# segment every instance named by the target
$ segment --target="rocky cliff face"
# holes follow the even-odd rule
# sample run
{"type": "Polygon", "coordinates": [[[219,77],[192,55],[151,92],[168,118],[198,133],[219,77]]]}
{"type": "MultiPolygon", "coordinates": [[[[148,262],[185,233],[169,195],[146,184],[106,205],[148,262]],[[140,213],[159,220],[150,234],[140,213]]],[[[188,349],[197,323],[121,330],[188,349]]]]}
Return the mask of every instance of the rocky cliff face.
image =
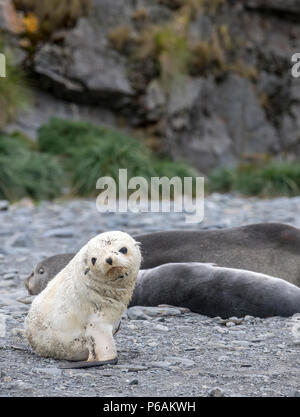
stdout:
{"type": "MultiPolygon", "coordinates": [[[[98,122],[107,121],[114,124],[121,117],[132,128],[142,128],[150,135],[156,137],[160,152],[168,154],[174,159],[187,160],[204,173],[218,166],[232,166],[244,159],[266,156],[297,158],[299,150],[300,126],[300,81],[291,77],[291,56],[300,49],[300,2],[296,0],[267,0],[223,1],[214,13],[196,9],[187,23],[187,42],[206,42],[220,27],[230,40],[229,62],[240,63],[219,71],[187,71],[167,88],[163,85],[156,63],[146,56],[142,59],[136,59],[136,46],[142,33],[146,27],[167,25],[176,15],[180,2],[149,0],[94,0],[90,15],[79,20],[74,28],[56,33],[49,42],[39,45],[30,64],[38,88],[51,94],[49,108],[56,112],[73,117],[85,117],[98,122]]],[[[21,117],[23,126],[32,125],[28,118],[35,119],[35,126],[45,120],[37,101],[35,111],[21,117]]],[[[43,95],[43,107],[47,108],[45,101],[47,96],[43,95]]]]}

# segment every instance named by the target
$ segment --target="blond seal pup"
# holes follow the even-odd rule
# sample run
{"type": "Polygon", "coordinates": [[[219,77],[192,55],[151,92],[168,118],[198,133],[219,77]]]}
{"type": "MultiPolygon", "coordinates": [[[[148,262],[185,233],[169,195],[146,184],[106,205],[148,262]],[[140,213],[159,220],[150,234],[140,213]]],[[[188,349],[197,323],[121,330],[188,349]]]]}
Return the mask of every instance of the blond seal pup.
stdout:
{"type": "Polygon", "coordinates": [[[56,276],[34,300],[25,322],[25,330],[26,336],[35,353],[41,356],[74,361],[87,361],[68,365],[65,367],[85,367],[117,362],[117,353],[113,336],[118,329],[122,315],[130,301],[136,281],[141,262],[141,254],[138,243],[129,235],[120,231],[113,231],[100,234],[90,240],[56,276]]]}

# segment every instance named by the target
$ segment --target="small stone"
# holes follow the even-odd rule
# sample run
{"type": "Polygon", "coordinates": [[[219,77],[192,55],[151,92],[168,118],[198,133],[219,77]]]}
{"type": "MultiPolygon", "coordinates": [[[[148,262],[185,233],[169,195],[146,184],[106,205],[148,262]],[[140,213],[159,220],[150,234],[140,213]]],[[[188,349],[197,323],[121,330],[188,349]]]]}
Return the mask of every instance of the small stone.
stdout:
{"type": "Polygon", "coordinates": [[[136,307],[132,307],[127,310],[127,315],[128,319],[133,320],[148,320],[151,318],[145,314],[144,313],[140,308],[136,307]]]}
{"type": "Polygon", "coordinates": [[[168,327],[161,325],[157,325],[156,324],[155,329],[162,331],[168,332],[169,331],[168,327]]]}
{"type": "Polygon", "coordinates": [[[174,306],[166,304],[161,304],[157,306],[159,307],[157,308],[169,308],[173,309],[178,310],[182,313],[189,313],[191,310],[189,308],[183,307],[174,306]]]}
{"type": "Polygon", "coordinates": [[[244,347],[248,347],[252,345],[250,342],[242,340],[235,340],[231,342],[234,345],[242,346],[244,347]]]}
{"type": "Polygon", "coordinates": [[[136,330],[139,328],[133,324],[128,324],[127,327],[132,330],[136,330]]]}
{"type": "Polygon", "coordinates": [[[157,368],[168,369],[169,371],[171,364],[171,363],[166,361],[159,361],[151,363],[151,367],[157,368]]]}
{"type": "Polygon", "coordinates": [[[44,234],[44,237],[49,238],[70,238],[74,236],[74,231],[68,228],[54,228],[49,230],[44,234]]]}
{"type": "Polygon", "coordinates": [[[153,347],[159,346],[158,345],[158,343],[154,342],[150,342],[149,341],[148,346],[153,347]]]}
{"type": "Polygon", "coordinates": [[[224,391],[221,389],[217,387],[215,388],[214,388],[210,390],[208,395],[211,397],[224,397],[224,391]]]}
{"type": "Polygon", "coordinates": [[[225,328],[215,327],[214,326],[214,330],[215,330],[219,333],[223,334],[228,332],[225,328]]]}
{"type": "Polygon", "coordinates": [[[13,379],[9,376],[4,376],[3,381],[7,383],[11,382],[12,380],[13,379]]]}
{"type": "Polygon", "coordinates": [[[9,202],[6,200],[0,200],[0,211],[7,211],[9,208],[9,202]]]}
{"type": "Polygon", "coordinates": [[[148,366],[140,365],[116,365],[115,364],[114,369],[120,369],[124,371],[131,372],[135,372],[144,371],[148,369],[148,366]]]}
{"type": "Polygon", "coordinates": [[[52,376],[61,376],[62,372],[62,370],[58,368],[53,368],[47,367],[45,368],[36,368],[35,371],[39,373],[46,374],[52,376]]]}
{"type": "Polygon", "coordinates": [[[227,321],[226,325],[225,323],[226,327],[234,327],[235,325],[235,323],[229,321],[228,323],[227,321]]]}
{"type": "Polygon", "coordinates": [[[137,309],[141,311],[146,315],[150,317],[175,316],[181,315],[182,313],[180,309],[179,308],[163,306],[159,307],[138,306],[134,307],[130,307],[132,308],[128,310],[134,309],[137,309]]]}
{"type": "Polygon", "coordinates": [[[16,276],[16,273],[7,273],[3,275],[3,280],[14,280],[16,276]]]}
{"type": "Polygon", "coordinates": [[[25,330],[20,328],[13,328],[10,333],[11,333],[12,336],[16,336],[21,338],[25,338],[25,330]]]}
{"type": "Polygon", "coordinates": [[[133,380],[129,381],[129,385],[138,385],[139,383],[138,379],[131,379],[133,380]]]}
{"type": "Polygon", "coordinates": [[[170,357],[166,358],[171,364],[172,365],[182,365],[188,368],[192,367],[196,364],[195,363],[194,361],[187,358],[181,357],[170,357]]]}
{"type": "Polygon", "coordinates": [[[155,321],[158,322],[165,322],[165,318],[163,317],[158,317],[160,318],[156,318],[155,321]]]}
{"type": "Polygon", "coordinates": [[[32,389],[33,388],[31,384],[24,382],[20,380],[18,380],[14,383],[16,384],[13,384],[12,388],[14,388],[27,391],[31,391],[32,389]]]}
{"type": "Polygon", "coordinates": [[[8,246],[13,247],[20,248],[31,247],[33,246],[33,242],[32,238],[28,235],[24,233],[18,232],[20,233],[15,233],[9,240],[8,238],[7,244],[8,246]]]}
{"type": "Polygon", "coordinates": [[[227,326],[228,324],[229,323],[233,323],[234,325],[238,325],[242,323],[243,321],[243,319],[240,319],[236,317],[232,317],[228,319],[221,319],[220,322],[221,324],[225,325],[228,327],[232,326],[227,326]]]}
{"type": "Polygon", "coordinates": [[[244,318],[245,323],[246,322],[250,322],[255,320],[255,317],[254,317],[250,315],[246,315],[244,318]]]}

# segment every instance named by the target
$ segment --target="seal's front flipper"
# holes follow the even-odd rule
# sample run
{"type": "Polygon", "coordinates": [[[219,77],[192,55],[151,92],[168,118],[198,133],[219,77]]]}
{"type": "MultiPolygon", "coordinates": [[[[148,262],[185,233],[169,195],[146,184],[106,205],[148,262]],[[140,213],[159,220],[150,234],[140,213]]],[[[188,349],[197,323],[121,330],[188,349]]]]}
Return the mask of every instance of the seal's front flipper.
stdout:
{"type": "Polygon", "coordinates": [[[114,327],[108,323],[99,322],[99,320],[95,320],[94,322],[90,323],[86,331],[86,336],[89,352],[88,362],[96,361],[103,362],[101,361],[114,360],[117,356],[117,352],[112,332],[114,327]]]}
{"type": "Polygon", "coordinates": [[[118,360],[117,356],[116,358],[110,360],[102,361],[86,361],[72,362],[59,366],[59,369],[78,369],[83,368],[96,367],[105,365],[109,365],[109,364],[113,365],[117,364],[118,360]]]}

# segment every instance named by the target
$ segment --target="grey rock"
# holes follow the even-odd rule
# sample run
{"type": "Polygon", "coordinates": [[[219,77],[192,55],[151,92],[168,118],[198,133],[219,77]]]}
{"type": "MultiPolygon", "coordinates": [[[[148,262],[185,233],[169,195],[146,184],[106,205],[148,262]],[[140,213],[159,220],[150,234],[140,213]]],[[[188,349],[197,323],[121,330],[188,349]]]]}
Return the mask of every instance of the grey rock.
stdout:
{"type": "Polygon", "coordinates": [[[166,360],[172,364],[170,365],[181,365],[185,367],[190,368],[194,366],[195,364],[195,362],[194,361],[187,358],[181,357],[167,357],[166,360]]]}
{"type": "Polygon", "coordinates": [[[114,366],[114,368],[121,369],[128,372],[137,372],[144,371],[148,369],[148,366],[140,365],[136,365],[132,364],[134,365],[118,365],[114,366]]]}
{"type": "Polygon", "coordinates": [[[44,232],[44,237],[49,238],[70,238],[74,236],[74,233],[72,229],[68,228],[55,228],[48,230],[45,234],[44,232]]]}
{"type": "Polygon", "coordinates": [[[210,390],[208,395],[211,397],[224,397],[225,395],[224,396],[224,392],[221,388],[215,387],[217,388],[214,388],[210,390]]]}
{"type": "Polygon", "coordinates": [[[136,307],[132,307],[128,309],[126,313],[128,318],[131,320],[148,320],[151,318],[143,312],[142,309],[136,307]]]}
{"type": "Polygon", "coordinates": [[[148,85],[146,90],[145,103],[147,114],[147,119],[150,121],[155,121],[160,119],[163,115],[165,109],[166,101],[165,93],[161,85],[158,80],[153,80],[148,85]]]}
{"type": "Polygon", "coordinates": [[[170,94],[168,109],[168,124],[166,132],[166,140],[165,147],[174,159],[183,159],[188,161],[202,172],[206,172],[218,165],[232,165],[236,162],[233,153],[233,145],[226,126],[221,117],[214,113],[204,116],[205,108],[209,101],[208,97],[213,96],[215,88],[212,81],[197,76],[197,78],[186,78],[182,84],[173,88],[170,94]]]}
{"type": "Polygon", "coordinates": [[[274,151],[279,150],[279,139],[274,128],[267,122],[265,114],[260,105],[258,98],[255,93],[253,86],[250,81],[236,75],[230,75],[219,87],[218,92],[215,96],[217,99],[215,103],[218,114],[225,120],[229,133],[233,141],[235,151],[238,155],[274,151]]]}
{"type": "Polygon", "coordinates": [[[235,322],[230,321],[226,322],[225,326],[226,324],[226,327],[233,327],[237,324],[233,323],[235,322]]]}
{"type": "Polygon", "coordinates": [[[156,368],[160,368],[169,370],[171,366],[171,363],[166,361],[159,361],[155,362],[152,362],[150,365],[150,367],[156,368]]]}
{"type": "Polygon", "coordinates": [[[16,272],[11,272],[4,274],[2,278],[4,279],[2,280],[14,280],[16,277],[16,272]]]}
{"type": "Polygon", "coordinates": [[[21,338],[24,339],[25,337],[24,329],[18,328],[13,328],[10,333],[11,333],[12,336],[16,336],[21,338]]]}
{"type": "Polygon", "coordinates": [[[9,205],[10,206],[8,201],[6,200],[0,200],[0,211],[6,211],[9,209],[9,205]]]}
{"type": "Polygon", "coordinates": [[[168,306],[149,307],[145,306],[135,306],[137,307],[132,307],[140,310],[145,314],[151,317],[170,316],[177,316],[182,314],[182,310],[179,308],[168,306]]]}
{"type": "Polygon", "coordinates": [[[166,326],[160,325],[156,325],[155,328],[157,330],[167,332],[169,331],[169,328],[166,326]]]}
{"type": "Polygon", "coordinates": [[[62,373],[62,370],[57,368],[54,368],[47,367],[43,368],[35,368],[35,372],[42,374],[44,374],[48,375],[52,377],[60,377],[62,373]]]}
{"type": "Polygon", "coordinates": [[[129,381],[129,385],[138,385],[139,383],[138,379],[133,379],[129,381]]]}
{"type": "Polygon", "coordinates": [[[11,238],[7,240],[7,245],[11,247],[18,248],[24,248],[31,247],[33,246],[33,242],[32,238],[28,234],[20,232],[16,232],[11,238]]]}

